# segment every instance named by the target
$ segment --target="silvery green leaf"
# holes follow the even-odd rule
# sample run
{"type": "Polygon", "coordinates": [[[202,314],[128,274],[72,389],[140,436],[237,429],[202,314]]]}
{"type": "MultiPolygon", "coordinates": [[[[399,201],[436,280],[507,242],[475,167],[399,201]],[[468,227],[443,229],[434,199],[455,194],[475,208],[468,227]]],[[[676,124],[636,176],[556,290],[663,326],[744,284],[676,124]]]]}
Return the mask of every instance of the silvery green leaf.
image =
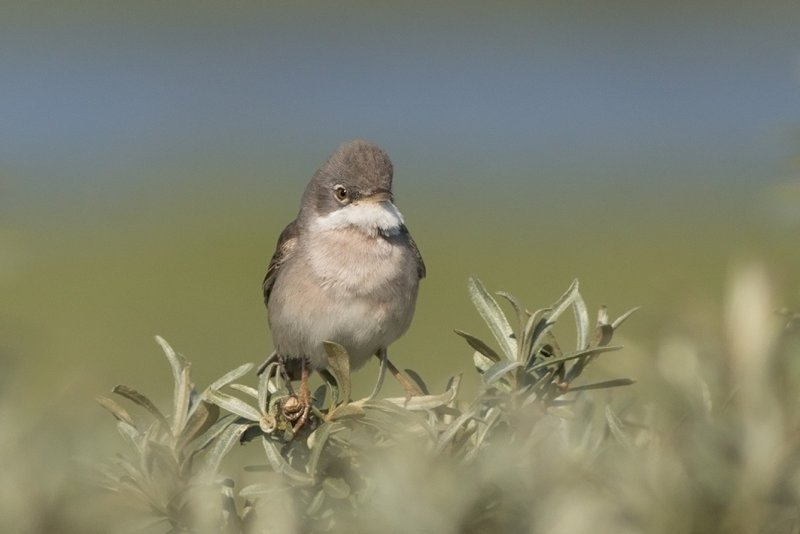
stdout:
{"type": "Polygon", "coordinates": [[[494,427],[502,412],[498,407],[491,407],[486,413],[482,421],[479,429],[475,436],[471,449],[466,456],[465,460],[470,460],[476,456],[489,431],[494,427]]]}
{"type": "Polygon", "coordinates": [[[474,351],[473,356],[473,361],[476,368],[482,373],[486,372],[490,367],[496,363],[482,353],[478,351],[474,351]]]}
{"type": "Polygon", "coordinates": [[[326,477],[322,482],[322,488],[328,496],[334,499],[345,499],[350,495],[351,489],[350,487],[344,479],[337,477],[326,477]]]}
{"type": "Polygon", "coordinates": [[[324,424],[314,430],[307,440],[307,445],[310,451],[309,457],[306,466],[307,472],[313,476],[317,471],[317,467],[321,454],[330,435],[333,429],[334,425],[330,424],[324,424]]]}
{"type": "Polygon", "coordinates": [[[579,286],[579,282],[576,278],[567,290],[551,307],[552,310],[547,321],[554,323],[563,312],[571,305],[578,294],[579,286]]]}
{"type": "Polygon", "coordinates": [[[605,325],[609,325],[608,315],[608,311],[607,306],[603,305],[598,309],[597,320],[597,326],[605,325]]]}
{"type": "Polygon", "coordinates": [[[431,410],[449,404],[455,398],[460,382],[460,376],[451,378],[451,384],[447,391],[441,394],[435,395],[427,395],[397,398],[388,398],[383,400],[404,408],[411,411],[431,410]]]}
{"type": "Polygon", "coordinates": [[[319,513],[325,503],[326,495],[325,491],[321,487],[311,500],[305,511],[305,513],[308,517],[312,517],[319,513]]]}
{"type": "Polygon", "coordinates": [[[181,433],[179,445],[181,448],[194,439],[202,434],[212,426],[219,419],[219,406],[205,401],[201,401],[192,412],[187,421],[181,433]]]}
{"type": "Polygon", "coordinates": [[[574,387],[570,386],[569,391],[573,392],[597,389],[604,389],[631,385],[635,383],[635,381],[627,378],[619,378],[621,379],[616,379],[577,386],[574,387]]]}
{"type": "Polygon", "coordinates": [[[160,467],[161,471],[171,473],[177,473],[178,469],[175,457],[170,447],[158,442],[148,440],[145,444],[145,449],[142,456],[148,468],[148,472],[152,472],[160,467]]]}
{"type": "Polygon", "coordinates": [[[494,336],[507,359],[514,361],[517,357],[518,345],[514,332],[509,323],[505,315],[500,308],[497,302],[486,290],[480,281],[474,277],[470,277],[468,283],[469,294],[474,305],[494,336]]]}
{"type": "Polygon", "coordinates": [[[627,449],[633,449],[633,446],[623,429],[623,424],[607,404],[605,407],[605,415],[608,426],[611,433],[620,444],[627,449]]]}
{"type": "Polygon", "coordinates": [[[245,363],[227,373],[209,385],[206,391],[213,390],[220,390],[220,389],[241,377],[251,370],[253,367],[253,363],[245,363]]]}
{"type": "Polygon", "coordinates": [[[253,387],[237,383],[232,383],[234,384],[230,384],[230,388],[241,392],[254,399],[258,400],[258,391],[253,387]]]}
{"type": "Polygon", "coordinates": [[[266,495],[273,495],[282,493],[286,491],[283,486],[273,483],[255,483],[245,487],[239,492],[239,496],[245,498],[262,497],[266,495]]]}
{"type": "Polygon", "coordinates": [[[514,360],[513,361],[505,360],[493,365],[483,373],[482,378],[485,384],[489,385],[495,382],[512,370],[522,366],[521,362],[514,360]]]}
{"type": "Polygon", "coordinates": [[[589,342],[589,347],[605,346],[610,342],[613,337],[614,329],[610,324],[601,324],[596,327],[589,342]]]}
{"type": "Polygon", "coordinates": [[[170,426],[166,418],[154,404],[148,398],[132,388],[122,385],[118,385],[113,388],[112,392],[124,397],[143,407],[149,412],[162,424],[165,431],[170,432],[170,426]]]}
{"type": "Polygon", "coordinates": [[[423,394],[429,394],[429,390],[426,384],[422,378],[417,372],[412,369],[407,368],[403,371],[414,381],[416,385],[423,394]]]}
{"type": "Polygon", "coordinates": [[[202,450],[216,440],[217,437],[230,425],[237,420],[238,416],[232,414],[228,414],[220,418],[205,431],[192,445],[192,450],[195,452],[202,450]]]}
{"type": "Polygon", "coordinates": [[[188,416],[189,408],[193,386],[190,379],[190,363],[181,355],[176,353],[163,337],[159,336],[155,336],[156,341],[161,347],[170,364],[172,370],[174,383],[173,398],[173,415],[172,432],[173,436],[179,435],[184,426],[188,416]]]}
{"type": "Polygon", "coordinates": [[[261,374],[258,375],[259,380],[257,394],[258,406],[260,410],[265,410],[268,403],[268,398],[271,393],[275,393],[277,391],[277,387],[271,382],[271,378],[280,366],[280,362],[274,362],[263,368],[261,374]]]}
{"type": "Polygon", "coordinates": [[[310,475],[293,468],[279,452],[274,444],[265,437],[262,441],[268,461],[272,467],[274,471],[286,477],[293,485],[307,487],[314,485],[314,478],[310,475]]]}
{"type": "Polygon", "coordinates": [[[238,398],[215,390],[210,389],[205,392],[206,400],[213,403],[230,412],[246,419],[256,422],[260,420],[261,415],[259,411],[245,402],[238,398]]]}
{"type": "Polygon", "coordinates": [[[547,321],[547,314],[552,311],[551,308],[544,308],[536,311],[527,319],[523,330],[522,349],[520,352],[521,357],[529,362],[535,355],[533,348],[544,331],[548,330],[553,325],[547,321]]]}
{"type": "Polygon", "coordinates": [[[577,343],[576,347],[579,349],[584,349],[589,346],[590,324],[588,311],[586,307],[585,302],[578,292],[576,293],[572,305],[576,323],[577,339],[577,343]]]}
{"type": "Polygon", "coordinates": [[[213,440],[213,444],[207,450],[203,459],[203,464],[201,471],[205,477],[212,477],[216,474],[222,460],[229,451],[240,441],[242,435],[251,424],[230,424],[213,440]]]}
{"type": "Polygon", "coordinates": [[[524,308],[514,296],[504,291],[497,291],[496,294],[506,299],[512,306],[517,316],[518,322],[521,328],[525,324],[527,317],[524,308]]]}
{"type": "Polygon", "coordinates": [[[616,319],[611,325],[614,330],[615,330],[626,320],[635,312],[641,307],[637,306],[629,310],[616,319]]]}
{"type": "Polygon", "coordinates": [[[570,420],[575,419],[575,415],[573,411],[568,408],[564,406],[549,406],[546,411],[548,415],[554,416],[563,419],[568,419],[570,420]]]}
{"type": "Polygon", "coordinates": [[[527,368],[526,371],[531,371],[552,365],[558,363],[583,357],[590,356],[606,352],[616,351],[622,349],[622,346],[607,346],[603,347],[594,347],[583,350],[571,352],[559,357],[551,358],[546,359],[527,368]]]}
{"type": "Polygon", "coordinates": [[[143,449],[143,434],[133,425],[122,420],[118,420],[117,427],[120,433],[136,451],[140,453],[143,449]]]}
{"type": "Polygon", "coordinates": [[[494,350],[481,340],[470,334],[457,329],[453,331],[458,335],[465,339],[470,346],[477,351],[494,362],[498,362],[502,359],[494,350]]]}
{"type": "Polygon", "coordinates": [[[135,426],[133,421],[128,412],[113,400],[103,396],[96,396],[96,401],[113,415],[118,421],[123,421],[132,426],[135,426]]]}
{"type": "Polygon", "coordinates": [[[375,385],[371,393],[368,397],[368,399],[373,399],[377,397],[382,387],[388,366],[388,356],[387,351],[384,349],[380,351],[380,363],[378,377],[375,385]]]}
{"type": "MultiPolygon", "coordinates": [[[[363,415],[363,407],[358,403],[348,403],[344,404],[340,404],[330,410],[326,417],[325,416],[326,421],[332,421],[348,417],[354,417],[363,415]]],[[[373,400],[369,398],[364,399],[364,401],[373,400]]]]}
{"type": "Polygon", "coordinates": [[[174,409],[172,430],[174,435],[179,435],[186,423],[190,408],[190,404],[192,399],[193,387],[190,376],[190,368],[188,364],[182,370],[179,378],[174,387],[174,399],[173,403],[174,409]]]}
{"type": "Polygon", "coordinates": [[[474,410],[469,410],[463,413],[452,422],[440,435],[434,451],[438,453],[442,452],[462,426],[463,426],[474,417],[474,410]]]}
{"type": "Polygon", "coordinates": [[[349,402],[351,394],[350,369],[350,359],[346,349],[342,346],[336,343],[328,341],[324,341],[323,346],[326,352],[328,361],[328,367],[333,373],[337,381],[339,390],[338,392],[342,402],[349,402]]]}
{"type": "Polygon", "coordinates": [[[326,396],[327,388],[327,384],[323,384],[318,387],[315,390],[312,394],[312,400],[313,404],[317,409],[321,409],[324,405],[326,396]]]}

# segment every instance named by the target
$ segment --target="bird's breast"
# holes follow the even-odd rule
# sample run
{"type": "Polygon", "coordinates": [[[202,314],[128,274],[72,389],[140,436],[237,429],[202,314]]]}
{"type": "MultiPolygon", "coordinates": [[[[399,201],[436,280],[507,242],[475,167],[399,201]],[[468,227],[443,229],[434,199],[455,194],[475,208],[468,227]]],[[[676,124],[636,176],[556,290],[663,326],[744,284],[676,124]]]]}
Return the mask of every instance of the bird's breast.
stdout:
{"type": "Polygon", "coordinates": [[[320,281],[321,286],[331,290],[342,290],[352,295],[379,293],[383,290],[392,290],[386,284],[405,284],[413,280],[410,275],[416,276],[416,269],[411,260],[411,253],[403,240],[393,236],[388,238],[380,235],[368,235],[354,228],[342,228],[334,231],[320,232],[313,236],[309,236],[309,246],[306,251],[312,271],[320,281]]]}

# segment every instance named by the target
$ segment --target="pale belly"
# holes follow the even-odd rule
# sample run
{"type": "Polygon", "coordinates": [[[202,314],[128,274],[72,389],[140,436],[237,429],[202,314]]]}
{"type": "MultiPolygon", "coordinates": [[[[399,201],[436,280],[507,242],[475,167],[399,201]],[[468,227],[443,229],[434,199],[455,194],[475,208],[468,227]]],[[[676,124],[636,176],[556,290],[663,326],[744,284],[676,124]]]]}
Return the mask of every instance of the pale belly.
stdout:
{"type": "Polygon", "coordinates": [[[406,331],[412,319],[417,295],[418,281],[415,256],[401,242],[365,236],[359,231],[339,231],[325,239],[312,241],[307,249],[314,252],[299,254],[283,267],[276,280],[269,302],[269,319],[276,349],[281,356],[292,358],[307,357],[315,369],[327,366],[322,341],[334,341],[345,347],[350,355],[352,369],[358,368],[380,349],[386,347],[406,331]],[[290,285],[281,279],[287,270],[291,268],[290,285]]]}

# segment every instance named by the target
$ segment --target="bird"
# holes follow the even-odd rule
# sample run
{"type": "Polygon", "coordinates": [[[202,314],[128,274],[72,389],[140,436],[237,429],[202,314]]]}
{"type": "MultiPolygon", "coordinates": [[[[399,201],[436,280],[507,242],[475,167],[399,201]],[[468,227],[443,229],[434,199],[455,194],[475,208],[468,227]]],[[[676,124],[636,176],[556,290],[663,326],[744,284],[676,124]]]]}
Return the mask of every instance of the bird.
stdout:
{"type": "Polygon", "coordinates": [[[393,166],[386,152],[374,143],[360,138],[341,144],[313,175],[302,196],[298,215],[280,234],[262,286],[276,356],[286,375],[287,364],[300,362],[301,380],[297,409],[292,414],[295,433],[307,421],[312,402],[308,384],[309,372],[323,370],[328,364],[323,342],[328,341],[337,343],[347,350],[351,370],[359,369],[373,355],[385,358],[387,347],[407,331],[414,315],[420,281],[426,276],[426,267],[418,248],[394,202],[392,190],[393,166]]]}

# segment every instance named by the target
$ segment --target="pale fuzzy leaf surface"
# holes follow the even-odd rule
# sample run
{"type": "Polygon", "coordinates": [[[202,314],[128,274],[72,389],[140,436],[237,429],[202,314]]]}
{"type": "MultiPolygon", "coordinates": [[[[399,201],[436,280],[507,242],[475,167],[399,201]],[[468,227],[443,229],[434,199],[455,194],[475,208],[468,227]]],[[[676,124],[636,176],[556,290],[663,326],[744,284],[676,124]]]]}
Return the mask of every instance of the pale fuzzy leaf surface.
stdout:
{"type": "Polygon", "coordinates": [[[480,281],[474,277],[470,277],[468,283],[468,288],[471,300],[481,316],[486,323],[499,345],[505,357],[510,360],[517,360],[518,346],[514,332],[505,315],[500,308],[497,302],[487,291],[480,281]]]}

